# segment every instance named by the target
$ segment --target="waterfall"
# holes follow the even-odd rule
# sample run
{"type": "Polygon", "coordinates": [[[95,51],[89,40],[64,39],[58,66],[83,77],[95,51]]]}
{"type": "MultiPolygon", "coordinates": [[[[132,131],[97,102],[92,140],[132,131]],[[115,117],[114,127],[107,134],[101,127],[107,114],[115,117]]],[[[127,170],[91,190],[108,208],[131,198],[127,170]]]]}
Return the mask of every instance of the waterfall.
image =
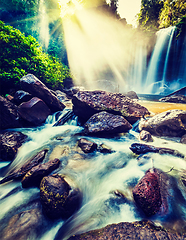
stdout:
{"type": "Polygon", "coordinates": [[[157,38],[156,42],[150,61],[149,65],[147,69],[147,75],[145,84],[146,92],[149,93],[160,93],[160,88],[163,88],[166,82],[166,74],[168,70],[168,63],[171,45],[175,29],[175,27],[168,27],[170,28],[162,29],[157,32],[157,38]]]}

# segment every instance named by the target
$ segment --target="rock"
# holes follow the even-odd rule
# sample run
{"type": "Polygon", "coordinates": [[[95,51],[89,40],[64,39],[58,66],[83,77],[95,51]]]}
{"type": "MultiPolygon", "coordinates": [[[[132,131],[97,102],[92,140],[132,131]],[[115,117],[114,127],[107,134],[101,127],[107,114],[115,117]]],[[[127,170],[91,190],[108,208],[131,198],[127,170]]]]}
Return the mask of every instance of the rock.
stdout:
{"type": "Polygon", "coordinates": [[[133,196],[136,203],[139,208],[144,212],[146,216],[151,216],[157,213],[162,216],[166,214],[170,213],[171,209],[169,205],[170,199],[170,191],[172,191],[172,189],[173,183],[171,179],[167,174],[160,170],[155,168],[150,168],[140,180],[133,190],[133,196]]]}
{"type": "Polygon", "coordinates": [[[42,215],[40,210],[38,209],[32,209],[30,210],[24,211],[17,214],[11,218],[9,222],[7,227],[4,230],[1,237],[2,240],[19,240],[32,239],[36,239],[38,234],[39,228],[42,227],[42,215]]]}
{"type": "Polygon", "coordinates": [[[158,114],[153,117],[148,119],[149,120],[141,120],[139,124],[139,129],[140,131],[143,130],[149,131],[152,135],[163,136],[167,136],[178,137],[184,135],[186,132],[186,111],[180,110],[168,110],[168,111],[158,114]]]}
{"type": "Polygon", "coordinates": [[[181,180],[185,187],[186,187],[186,170],[182,170],[182,172],[181,170],[179,174],[181,179],[181,180]]]}
{"type": "Polygon", "coordinates": [[[11,180],[17,179],[21,179],[27,172],[35,166],[42,162],[45,157],[45,156],[48,151],[49,150],[42,150],[42,151],[37,154],[37,155],[30,159],[26,161],[27,162],[23,164],[20,168],[15,170],[11,172],[1,180],[0,179],[0,184],[7,182],[11,180]]]}
{"type": "Polygon", "coordinates": [[[80,193],[79,189],[76,188],[72,189],[69,184],[65,181],[63,177],[57,174],[53,175],[51,175],[43,178],[40,185],[40,198],[43,208],[44,213],[50,218],[52,219],[63,218],[67,218],[71,216],[80,206],[82,199],[81,193],[80,193]]]}
{"type": "Polygon", "coordinates": [[[164,97],[160,99],[159,100],[159,101],[164,102],[180,103],[186,103],[186,96],[182,95],[173,95],[168,97],[164,97]]]}
{"type": "Polygon", "coordinates": [[[120,133],[127,132],[131,129],[132,129],[132,125],[123,117],[118,115],[114,115],[110,113],[104,111],[94,114],[84,125],[86,134],[97,134],[95,135],[104,134],[116,134],[120,133]]]}
{"type": "Polygon", "coordinates": [[[27,75],[21,78],[20,81],[22,87],[24,91],[28,92],[34,96],[39,98],[43,100],[45,102],[52,112],[60,111],[64,109],[65,107],[65,105],[53,94],[52,93],[37,77],[32,74],[27,74],[27,75]]]}
{"type": "Polygon", "coordinates": [[[28,138],[28,137],[20,132],[12,131],[7,131],[0,134],[0,158],[4,161],[13,161],[17,154],[18,150],[18,149],[28,138]]]}
{"type": "Polygon", "coordinates": [[[186,134],[182,136],[180,140],[180,143],[186,144],[186,134]]]}
{"type": "Polygon", "coordinates": [[[184,233],[181,235],[176,233],[168,232],[170,231],[165,231],[162,227],[158,227],[154,225],[151,221],[144,220],[142,221],[137,221],[132,223],[130,222],[123,222],[115,224],[108,225],[105,227],[100,229],[92,230],[88,232],[77,235],[72,236],[67,240],[103,240],[107,239],[109,240],[113,239],[114,240],[118,239],[137,240],[143,239],[144,240],[163,240],[161,239],[168,240],[182,240],[186,238],[186,234],[184,233]]]}
{"type": "Polygon", "coordinates": [[[136,93],[137,92],[131,91],[130,91],[125,94],[125,95],[130,98],[133,99],[139,99],[139,98],[136,93]]]}
{"type": "Polygon", "coordinates": [[[17,106],[12,103],[6,99],[1,96],[0,97],[0,130],[2,130],[10,128],[17,128],[21,127],[21,125],[19,117],[18,110],[17,106]]]}
{"type": "Polygon", "coordinates": [[[6,99],[11,102],[14,103],[14,97],[8,94],[7,96],[6,94],[6,99]]]}
{"type": "Polygon", "coordinates": [[[160,191],[160,187],[159,176],[154,169],[151,169],[147,171],[145,175],[134,188],[133,191],[133,196],[136,203],[143,211],[146,214],[144,215],[150,216],[156,214],[160,209],[162,202],[160,191]]]}
{"type": "Polygon", "coordinates": [[[98,146],[97,150],[101,152],[102,153],[112,153],[113,152],[111,148],[104,144],[102,144],[98,146]]]}
{"type": "Polygon", "coordinates": [[[42,100],[36,97],[33,97],[30,101],[21,103],[18,108],[18,111],[21,117],[25,120],[31,124],[35,126],[37,126],[43,123],[46,119],[51,113],[50,109],[47,106],[42,100]]]}
{"type": "Polygon", "coordinates": [[[59,167],[60,161],[59,159],[55,158],[54,160],[50,160],[49,162],[42,164],[37,165],[27,172],[25,176],[23,178],[21,182],[22,182],[22,187],[25,188],[34,186],[39,187],[41,181],[43,177],[47,176],[48,175],[53,171],[59,167]]]}
{"type": "Polygon", "coordinates": [[[127,119],[132,124],[145,115],[146,115],[150,114],[148,110],[144,107],[137,103],[133,100],[120,93],[114,93],[103,91],[79,91],[74,95],[72,100],[74,113],[80,118],[82,122],[86,122],[90,117],[96,113],[103,111],[107,111],[108,112],[116,115],[120,115],[127,119]]]}
{"type": "Polygon", "coordinates": [[[90,153],[96,150],[97,148],[97,144],[88,140],[84,138],[82,138],[78,140],[78,145],[82,150],[82,151],[86,153],[90,153]]]}
{"type": "Polygon", "coordinates": [[[27,101],[31,100],[32,96],[31,94],[22,90],[17,91],[14,95],[14,102],[18,105],[19,105],[23,102],[27,102],[27,101]]]}
{"type": "Polygon", "coordinates": [[[186,157],[185,156],[185,155],[176,150],[168,148],[154,147],[156,146],[144,144],[138,143],[133,143],[130,148],[133,153],[138,154],[144,154],[148,152],[153,152],[161,154],[168,154],[182,158],[186,157]]]}
{"type": "Polygon", "coordinates": [[[152,136],[148,131],[142,130],[139,135],[139,139],[146,142],[153,142],[153,140],[152,136]]]}
{"type": "Polygon", "coordinates": [[[67,110],[69,111],[65,111],[62,117],[60,117],[60,119],[52,126],[56,127],[54,126],[59,126],[64,125],[67,121],[71,119],[75,116],[73,111],[71,110],[67,110]]]}

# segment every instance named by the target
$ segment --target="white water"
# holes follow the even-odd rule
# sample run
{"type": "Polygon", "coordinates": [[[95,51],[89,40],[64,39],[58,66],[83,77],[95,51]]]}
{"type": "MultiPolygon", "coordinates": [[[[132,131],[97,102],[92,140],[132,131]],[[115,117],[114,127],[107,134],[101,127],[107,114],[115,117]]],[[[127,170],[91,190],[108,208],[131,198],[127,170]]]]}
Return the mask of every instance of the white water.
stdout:
{"type": "MultiPolygon", "coordinates": [[[[68,239],[71,235],[106,226],[107,224],[125,221],[132,221],[141,220],[143,217],[137,209],[133,201],[132,189],[147,170],[153,166],[167,172],[173,167],[175,169],[168,174],[176,177],[181,169],[186,169],[186,160],[168,155],[150,154],[153,161],[147,160],[137,161],[137,156],[131,152],[129,148],[131,144],[138,141],[138,133],[133,131],[124,135],[113,138],[104,138],[88,137],[86,138],[99,144],[103,143],[111,147],[115,151],[111,154],[103,154],[98,152],[90,154],[83,154],[77,151],[76,146],[77,140],[81,137],[73,135],[82,130],[82,127],[76,126],[69,123],[58,127],[52,127],[55,117],[50,117],[45,126],[34,129],[20,129],[32,139],[23,145],[18,153],[17,157],[8,169],[10,170],[20,165],[29,157],[34,155],[42,149],[49,148],[45,161],[48,161],[52,153],[57,154],[63,166],[57,172],[63,174],[73,181],[79,187],[83,194],[83,201],[82,206],[79,211],[66,221],[58,220],[54,223],[52,228],[50,223],[43,236],[38,236],[38,240],[68,239]],[[64,148],[69,149],[68,154],[64,155],[59,154],[56,149],[64,148]],[[126,197],[122,199],[113,193],[117,190],[126,197]]],[[[22,212],[22,205],[25,208],[30,201],[39,197],[39,189],[35,188],[26,189],[22,189],[21,182],[10,182],[0,186],[0,221],[14,215],[14,213],[19,207],[22,212]]],[[[153,145],[167,147],[176,149],[186,155],[186,150],[183,145],[176,142],[164,139],[155,138],[153,145]]],[[[179,184],[179,189],[184,197],[184,201],[180,202],[176,200],[180,210],[177,213],[176,217],[182,221],[186,221],[186,198],[183,186],[179,184]]],[[[152,219],[159,224],[164,224],[166,220],[156,216],[152,219]]],[[[171,211],[172,217],[174,219],[174,211],[171,211]]]]}

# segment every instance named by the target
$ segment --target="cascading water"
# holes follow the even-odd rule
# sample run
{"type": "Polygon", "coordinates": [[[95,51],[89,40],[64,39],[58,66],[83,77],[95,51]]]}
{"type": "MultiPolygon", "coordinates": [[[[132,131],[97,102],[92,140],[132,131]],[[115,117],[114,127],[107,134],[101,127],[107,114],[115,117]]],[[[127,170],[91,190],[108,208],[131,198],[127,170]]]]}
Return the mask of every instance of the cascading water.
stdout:
{"type": "Polygon", "coordinates": [[[145,84],[146,92],[147,93],[160,93],[160,89],[164,87],[164,85],[166,82],[166,74],[168,70],[167,65],[168,67],[168,61],[170,50],[171,45],[175,29],[175,27],[170,27],[166,29],[163,29],[157,32],[157,40],[153,51],[147,71],[147,75],[145,84]]]}
{"type": "MultiPolygon", "coordinates": [[[[133,200],[132,189],[148,169],[152,167],[159,168],[166,172],[173,168],[169,174],[177,181],[178,187],[176,194],[172,192],[171,203],[169,215],[165,217],[157,216],[153,216],[153,221],[171,228],[179,219],[182,228],[186,219],[186,195],[183,187],[177,179],[178,172],[186,168],[186,163],[184,159],[168,155],[161,155],[154,153],[150,154],[150,158],[154,161],[148,159],[138,160],[136,155],[132,153],[129,148],[131,144],[138,141],[138,133],[132,130],[128,133],[114,138],[99,138],[87,136],[86,138],[98,144],[98,145],[103,143],[112,148],[113,152],[109,154],[105,154],[97,152],[87,154],[77,151],[77,140],[81,137],[77,134],[82,131],[82,127],[77,126],[76,120],[69,122],[62,126],[52,127],[56,120],[54,115],[49,117],[43,127],[28,129],[18,129],[30,137],[30,141],[25,143],[20,149],[16,158],[13,163],[8,166],[4,163],[1,163],[1,168],[0,175],[2,179],[4,172],[17,167],[27,159],[43,149],[49,149],[45,161],[56,157],[60,159],[61,165],[59,169],[54,172],[62,174],[73,180],[83,193],[83,202],[79,211],[66,220],[48,221],[40,230],[34,240],[38,240],[67,239],[74,234],[81,233],[90,230],[106,226],[108,224],[129,221],[141,220],[144,216],[138,210],[133,200]],[[121,194],[114,194],[118,192],[121,194]]],[[[39,197],[39,189],[35,188],[23,189],[20,181],[12,181],[0,186],[0,235],[6,226],[10,218],[22,209],[26,210],[31,208],[33,202],[38,201],[39,197]]],[[[181,144],[169,140],[156,138],[154,137],[153,145],[162,147],[164,143],[167,147],[175,149],[186,155],[186,151],[181,144]]],[[[180,231],[178,225],[176,230],[180,231]]]]}

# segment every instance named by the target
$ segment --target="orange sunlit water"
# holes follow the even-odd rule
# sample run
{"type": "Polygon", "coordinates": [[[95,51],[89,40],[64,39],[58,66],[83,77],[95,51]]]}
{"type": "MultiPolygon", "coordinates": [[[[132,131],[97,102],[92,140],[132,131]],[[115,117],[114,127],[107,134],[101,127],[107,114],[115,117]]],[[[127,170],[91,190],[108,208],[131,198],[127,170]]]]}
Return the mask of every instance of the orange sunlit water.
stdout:
{"type": "Polygon", "coordinates": [[[143,106],[147,108],[152,114],[156,114],[167,111],[167,110],[171,110],[175,109],[184,110],[186,111],[186,104],[173,103],[161,102],[148,101],[140,100],[139,103],[143,106]]]}

